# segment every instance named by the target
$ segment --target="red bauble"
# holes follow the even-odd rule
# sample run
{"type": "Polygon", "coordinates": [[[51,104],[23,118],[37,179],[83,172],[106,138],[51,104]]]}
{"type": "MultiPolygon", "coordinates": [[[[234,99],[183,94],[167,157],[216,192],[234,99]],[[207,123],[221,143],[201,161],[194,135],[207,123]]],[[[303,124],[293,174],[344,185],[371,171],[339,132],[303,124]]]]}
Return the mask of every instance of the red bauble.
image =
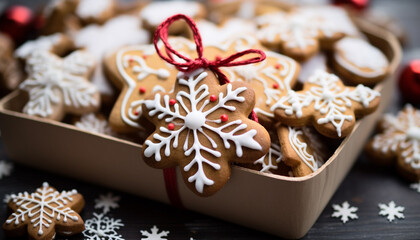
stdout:
{"type": "Polygon", "coordinates": [[[402,72],[399,79],[399,87],[402,98],[406,101],[409,102],[416,104],[420,104],[420,60],[416,59],[409,62],[407,66],[406,65],[402,72]]]}
{"type": "Polygon", "coordinates": [[[24,6],[16,5],[8,8],[0,17],[0,31],[10,36],[14,40],[16,44],[18,44],[25,40],[28,35],[33,33],[34,27],[34,15],[32,11],[28,8],[24,6]]]}
{"type": "Polygon", "coordinates": [[[358,10],[363,10],[367,8],[369,4],[369,0],[333,0],[332,3],[336,5],[350,6],[351,7],[358,10]]]}

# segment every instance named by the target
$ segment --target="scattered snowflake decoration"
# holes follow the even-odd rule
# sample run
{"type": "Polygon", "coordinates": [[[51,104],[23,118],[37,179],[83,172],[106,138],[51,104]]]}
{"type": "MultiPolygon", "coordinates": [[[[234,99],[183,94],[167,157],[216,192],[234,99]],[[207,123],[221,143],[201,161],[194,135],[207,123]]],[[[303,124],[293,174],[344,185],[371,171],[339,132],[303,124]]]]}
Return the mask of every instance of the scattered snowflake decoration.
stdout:
{"type": "Polygon", "coordinates": [[[350,207],[349,203],[346,201],[344,202],[343,202],[341,206],[336,204],[333,204],[332,206],[335,211],[333,212],[332,217],[336,218],[340,218],[340,220],[344,223],[348,222],[351,219],[358,219],[358,217],[356,213],[358,209],[357,207],[350,207]]]}
{"type": "Polygon", "coordinates": [[[29,93],[29,100],[22,111],[32,116],[33,115],[44,117],[52,116],[64,108],[73,112],[76,107],[79,113],[84,109],[91,111],[92,108],[99,107],[99,93],[94,85],[88,81],[87,77],[94,67],[95,61],[91,55],[83,51],[75,51],[63,59],[47,51],[35,51],[27,60],[26,69],[29,77],[20,85],[20,89],[29,93]]]}
{"type": "Polygon", "coordinates": [[[379,101],[375,101],[380,95],[380,93],[360,84],[356,87],[346,87],[336,75],[318,69],[305,83],[303,90],[295,92],[291,90],[271,107],[275,111],[275,115],[281,120],[290,121],[291,118],[305,119],[308,122],[314,125],[318,125],[317,129],[330,127],[336,130],[336,135],[331,137],[345,137],[341,134],[346,130],[353,127],[355,123],[355,111],[362,111],[367,108],[375,108],[379,101]],[[351,124],[344,124],[347,120],[351,124]]]}
{"type": "Polygon", "coordinates": [[[7,204],[12,198],[12,194],[5,194],[3,199],[3,203],[7,204]]]}
{"type": "Polygon", "coordinates": [[[220,86],[219,81],[213,73],[199,69],[193,72],[179,75],[176,83],[174,92],[163,95],[159,93],[155,94],[154,99],[144,101],[145,114],[156,127],[155,131],[145,142],[143,147],[145,159],[149,165],[159,168],[165,168],[169,164],[180,165],[184,177],[190,189],[199,194],[210,195],[214,193],[219,189],[203,187],[213,185],[215,181],[207,176],[207,171],[215,172],[219,174],[218,182],[226,182],[230,175],[220,171],[222,166],[228,167],[226,163],[237,160],[245,155],[250,161],[261,157],[269,148],[263,144],[269,142],[268,134],[264,137],[266,130],[248,118],[248,113],[245,112],[248,107],[242,94],[246,96],[251,90],[245,87],[243,83],[239,82],[230,83],[220,86]],[[222,156],[221,149],[228,149],[231,151],[225,151],[222,156]],[[235,149],[231,150],[233,145],[235,149]]]}
{"type": "Polygon", "coordinates": [[[416,190],[419,194],[420,192],[420,182],[416,183],[410,184],[410,188],[416,190]]]}
{"type": "Polygon", "coordinates": [[[109,213],[108,212],[112,209],[114,209],[119,207],[118,201],[120,200],[120,196],[116,196],[111,193],[106,194],[108,195],[100,195],[99,198],[95,199],[95,203],[94,207],[97,209],[103,208],[103,214],[109,213]]]}
{"type": "Polygon", "coordinates": [[[89,240],[123,240],[122,236],[115,231],[124,226],[120,219],[115,219],[106,217],[102,214],[93,213],[94,218],[86,220],[85,225],[85,229],[83,232],[84,237],[89,240]]]}
{"type": "Polygon", "coordinates": [[[68,226],[73,233],[77,233],[77,229],[83,230],[83,221],[77,212],[75,212],[72,208],[80,203],[83,198],[76,190],[57,192],[54,188],[50,187],[48,183],[44,182],[41,188],[38,188],[35,192],[30,194],[26,192],[11,195],[11,200],[8,204],[10,208],[14,211],[9,217],[3,227],[7,231],[13,231],[18,227],[29,225],[28,228],[37,228],[36,234],[39,236],[29,236],[32,238],[37,238],[40,236],[47,238],[54,235],[56,221],[60,223],[60,229],[64,234],[69,231],[68,226]]]}
{"type": "Polygon", "coordinates": [[[142,235],[142,236],[141,240],[166,240],[168,239],[163,237],[167,237],[169,233],[169,231],[163,231],[159,232],[159,229],[155,226],[153,226],[150,231],[151,232],[141,230],[140,232],[142,235]]]}
{"type": "Polygon", "coordinates": [[[13,164],[11,163],[9,163],[3,160],[1,160],[0,163],[0,179],[1,179],[6,176],[9,176],[10,175],[13,168],[13,164]]]}
{"type": "Polygon", "coordinates": [[[387,204],[379,203],[378,206],[380,209],[379,215],[383,216],[387,216],[388,221],[391,222],[396,218],[403,219],[404,217],[403,213],[402,213],[405,209],[404,207],[400,206],[396,206],[395,202],[393,201],[392,201],[387,204]]]}

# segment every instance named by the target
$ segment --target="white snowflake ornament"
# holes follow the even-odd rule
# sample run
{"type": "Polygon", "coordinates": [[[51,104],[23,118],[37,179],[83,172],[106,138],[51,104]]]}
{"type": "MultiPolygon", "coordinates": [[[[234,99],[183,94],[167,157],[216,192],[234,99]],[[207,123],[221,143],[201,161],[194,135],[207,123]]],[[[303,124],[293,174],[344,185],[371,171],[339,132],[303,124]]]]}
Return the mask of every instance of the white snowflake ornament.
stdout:
{"type": "Polygon", "coordinates": [[[393,201],[392,201],[387,204],[379,203],[378,206],[380,209],[379,215],[383,216],[387,216],[388,221],[391,222],[396,218],[403,219],[404,217],[403,212],[405,209],[404,207],[400,206],[396,206],[395,202],[393,201]]]}
{"type": "Polygon", "coordinates": [[[420,193],[420,182],[416,183],[414,183],[410,184],[410,188],[413,189],[419,193],[420,193]]]}
{"type": "Polygon", "coordinates": [[[100,102],[100,95],[96,88],[87,79],[94,67],[95,62],[91,55],[83,51],[75,51],[63,59],[47,51],[35,51],[27,60],[26,70],[28,74],[28,78],[19,87],[29,94],[29,100],[23,108],[23,112],[30,115],[34,115],[55,120],[61,120],[67,112],[77,114],[95,111],[99,108],[100,102]]]}
{"type": "Polygon", "coordinates": [[[8,204],[9,202],[12,198],[12,195],[14,194],[5,194],[3,198],[3,203],[8,204]]]}
{"type": "Polygon", "coordinates": [[[356,122],[355,113],[359,116],[368,114],[374,111],[380,103],[380,93],[362,85],[355,87],[346,87],[339,78],[333,74],[318,69],[309,79],[304,85],[303,90],[299,91],[290,90],[271,107],[275,114],[276,118],[285,124],[293,126],[303,126],[312,124],[319,133],[331,138],[341,138],[347,136],[353,128],[356,122]]]}
{"type": "Polygon", "coordinates": [[[0,163],[0,179],[4,178],[2,177],[8,176],[10,175],[13,168],[13,164],[5,161],[3,160],[1,160],[0,163]]]}
{"type": "Polygon", "coordinates": [[[213,72],[199,69],[193,72],[179,74],[174,91],[168,94],[156,93],[153,98],[144,102],[143,107],[145,116],[156,126],[156,131],[144,142],[143,151],[146,162],[151,166],[157,168],[167,168],[179,165],[185,182],[189,188],[197,194],[203,196],[208,196],[213,194],[221,188],[227,181],[230,175],[230,162],[245,163],[251,163],[265,155],[268,151],[270,144],[270,136],[262,126],[247,118],[252,110],[255,97],[254,92],[241,82],[233,82],[221,86],[213,72]]]}
{"type": "Polygon", "coordinates": [[[116,230],[117,230],[124,226],[120,219],[115,219],[107,217],[102,214],[93,213],[94,217],[85,221],[85,228],[86,228],[83,232],[85,239],[92,240],[124,240],[121,235],[118,234],[116,230]]]}
{"type": "Polygon", "coordinates": [[[100,195],[99,198],[95,199],[95,203],[94,207],[97,209],[103,209],[103,214],[109,213],[108,212],[112,209],[114,209],[119,207],[118,201],[120,200],[120,196],[116,196],[111,193],[106,194],[108,195],[100,195]]]}
{"type": "Polygon", "coordinates": [[[332,217],[336,218],[340,218],[340,220],[344,223],[348,222],[351,219],[358,219],[358,217],[356,213],[358,209],[357,207],[351,207],[347,201],[344,201],[341,206],[336,204],[333,204],[332,206],[335,211],[333,212],[332,217]]]}
{"type": "MultiPolygon", "coordinates": [[[[11,233],[16,234],[16,229],[27,229],[28,236],[32,239],[38,239],[41,237],[44,239],[52,239],[56,233],[68,236],[82,232],[84,229],[84,224],[82,219],[77,212],[81,211],[84,205],[84,201],[82,195],[78,194],[76,190],[58,192],[47,183],[43,183],[42,187],[37,189],[35,192],[30,194],[26,192],[17,194],[12,194],[8,206],[13,212],[8,218],[3,226],[6,234],[11,233]]],[[[25,234],[25,231],[18,231],[22,234],[25,234]]]]}
{"type": "Polygon", "coordinates": [[[142,236],[141,240],[166,240],[168,239],[163,237],[167,237],[169,233],[169,231],[163,231],[159,232],[159,229],[154,225],[150,230],[150,232],[141,230],[140,233],[141,231],[142,236]]]}

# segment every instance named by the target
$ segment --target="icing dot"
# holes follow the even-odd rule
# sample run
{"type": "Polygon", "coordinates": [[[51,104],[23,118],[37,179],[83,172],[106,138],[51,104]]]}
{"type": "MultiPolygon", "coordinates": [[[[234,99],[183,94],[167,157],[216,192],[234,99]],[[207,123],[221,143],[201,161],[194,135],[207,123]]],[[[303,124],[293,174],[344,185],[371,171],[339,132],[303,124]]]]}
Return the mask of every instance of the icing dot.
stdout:
{"type": "Polygon", "coordinates": [[[219,61],[223,58],[219,55],[217,55],[215,58],[216,61],[219,61]]]}
{"type": "Polygon", "coordinates": [[[175,126],[173,123],[169,123],[168,126],[169,131],[170,130],[174,130],[175,126]]]}
{"type": "Polygon", "coordinates": [[[220,117],[221,121],[224,122],[228,121],[228,116],[226,114],[222,114],[220,117]]]}
{"type": "Polygon", "coordinates": [[[139,113],[140,112],[136,111],[135,110],[134,115],[138,116],[136,115],[139,115],[139,113]]]}
{"type": "Polygon", "coordinates": [[[143,59],[147,59],[147,55],[143,55],[143,57],[142,55],[143,59]]]}
{"type": "Polygon", "coordinates": [[[275,83],[273,83],[273,87],[274,89],[278,89],[279,88],[279,84],[275,83]]]}
{"type": "Polygon", "coordinates": [[[331,91],[325,90],[324,90],[322,94],[322,99],[327,100],[325,101],[329,101],[333,99],[334,99],[334,95],[331,91]]]}
{"type": "Polygon", "coordinates": [[[134,61],[133,58],[129,58],[128,60],[131,65],[134,61]]]}
{"type": "Polygon", "coordinates": [[[146,88],[144,87],[140,87],[139,90],[140,93],[143,94],[146,92],[146,88]]]}
{"type": "Polygon", "coordinates": [[[275,67],[276,69],[280,69],[281,67],[281,65],[280,64],[276,64],[275,67]]]}
{"type": "Polygon", "coordinates": [[[218,97],[215,95],[211,95],[210,97],[210,101],[213,102],[217,101],[218,97]]]}
{"type": "Polygon", "coordinates": [[[174,99],[170,99],[169,102],[170,105],[172,106],[176,104],[176,100],[174,99]]]}
{"type": "Polygon", "coordinates": [[[189,114],[185,117],[185,126],[190,129],[194,129],[192,130],[198,129],[205,124],[206,119],[204,114],[203,113],[198,111],[194,111],[194,112],[187,113],[189,114]]]}

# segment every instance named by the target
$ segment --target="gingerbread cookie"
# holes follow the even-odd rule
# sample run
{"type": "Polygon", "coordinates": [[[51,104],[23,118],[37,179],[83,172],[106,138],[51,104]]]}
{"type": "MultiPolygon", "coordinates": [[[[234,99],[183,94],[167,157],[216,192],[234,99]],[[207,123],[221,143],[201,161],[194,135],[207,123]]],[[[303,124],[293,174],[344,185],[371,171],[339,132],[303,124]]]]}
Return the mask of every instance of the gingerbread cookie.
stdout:
{"type": "Polygon", "coordinates": [[[35,51],[46,51],[51,52],[57,55],[62,56],[74,47],[73,41],[67,36],[61,33],[57,33],[47,36],[41,36],[34,40],[28,41],[15,50],[14,54],[16,58],[23,60],[27,58],[35,51]]]}
{"type": "Polygon", "coordinates": [[[117,0],[80,0],[75,10],[76,15],[84,24],[88,24],[95,23],[101,24],[112,17],[116,14],[117,0]]]}
{"type": "MultiPolygon", "coordinates": [[[[196,20],[204,18],[206,15],[206,10],[202,3],[190,1],[157,1],[155,2],[151,2],[143,8],[140,12],[140,17],[143,23],[143,26],[147,29],[152,33],[154,33],[159,24],[160,24],[169,17],[176,14],[184,14],[196,20]]],[[[185,33],[186,26],[183,22],[179,22],[171,26],[169,33],[172,35],[185,33]]]]}
{"type": "Polygon", "coordinates": [[[85,229],[83,220],[78,213],[80,213],[84,206],[84,200],[82,195],[75,190],[59,192],[49,185],[45,181],[40,189],[39,187],[35,192],[30,194],[26,192],[17,194],[12,194],[8,206],[13,212],[2,226],[6,236],[11,237],[21,237],[28,235],[29,239],[40,239],[45,240],[54,238],[56,233],[65,236],[70,236],[81,232],[85,229]]]}
{"type": "Polygon", "coordinates": [[[81,114],[98,110],[100,106],[100,96],[95,86],[90,83],[88,79],[94,67],[95,62],[93,57],[89,54],[83,51],[76,51],[67,56],[63,59],[47,51],[36,51],[27,59],[26,66],[28,77],[20,86],[20,89],[29,94],[28,101],[22,111],[27,114],[55,120],[61,120],[66,113],[81,114]]]}
{"type": "MultiPolygon", "coordinates": [[[[157,92],[169,92],[173,87],[178,71],[173,66],[166,63],[157,55],[154,45],[149,44],[147,45],[137,45],[124,47],[114,53],[105,59],[105,71],[110,79],[121,91],[119,96],[112,110],[109,120],[111,126],[113,130],[119,133],[124,133],[135,132],[141,129],[145,129],[142,125],[140,120],[142,115],[142,106],[144,99],[157,92]]],[[[187,53],[191,52],[195,47],[194,43],[184,38],[170,38],[171,45],[180,52],[187,53]]]]}
{"type": "Polygon", "coordinates": [[[74,123],[75,126],[80,129],[91,132],[96,133],[104,134],[112,136],[116,136],[116,133],[112,131],[106,119],[102,114],[96,113],[89,113],[81,116],[79,120],[74,123]]]}
{"type": "Polygon", "coordinates": [[[367,145],[367,150],[370,156],[380,163],[395,163],[399,172],[402,176],[410,181],[420,181],[420,111],[410,105],[406,105],[402,111],[396,116],[387,113],[382,120],[382,131],[373,138],[367,145]]]}
{"type": "MultiPolygon", "coordinates": [[[[130,15],[120,15],[108,21],[103,25],[99,25],[93,24],[88,26],[73,34],[73,38],[76,46],[85,49],[95,56],[97,62],[102,63],[102,60],[107,57],[107,55],[126,45],[141,44],[147,43],[150,37],[148,32],[142,29],[140,25],[140,21],[138,17],[130,15]],[[100,41],[97,39],[103,39],[100,41]]],[[[105,76],[102,64],[97,65],[92,78],[92,82],[98,89],[102,95],[102,99],[108,102],[113,99],[116,92],[105,76]]]]}
{"type": "Polygon", "coordinates": [[[348,82],[352,84],[359,84],[372,85],[377,83],[384,79],[389,72],[389,62],[385,55],[381,51],[364,40],[359,38],[346,37],[335,43],[334,50],[333,65],[338,74],[344,78],[348,82]]]}
{"type": "Polygon", "coordinates": [[[356,122],[356,118],[373,112],[378,107],[380,100],[380,93],[362,85],[355,87],[346,87],[338,77],[332,74],[319,70],[313,75],[305,83],[302,91],[290,91],[272,106],[276,118],[281,122],[287,125],[294,126],[300,126],[313,125],[317,131],[326,136],[332,138],[341,138],[350,134],[356,122]]]}
{"type": "Polygon", "coordinates": [[[24,78],[23,73],[20,68],[19,63],[13,56],[14,45],[11,39],[6,35],[0,33],[0,87],[1,91],[5,91],[6,92],[10,91],[15,90],[24,78]]]}
{"type": "Polygon", "coordinates": [[[291,167],[294,177],[300,177],[308,175],[316,171],[328,158],[328,150],[324,144],[325,142],[315,131],[315,130],[308,127],[304,127],[300,128],[281,125],[276,127],[283,156],[283,163],[291,167]]]}
{"type": "Polygon", "coordinates": [[[45,20],[45,22],[41,30],[43,34],[48,35],[59,32],[65,32],[70,29],[73,21],[73,14],[80,0],[50,0],[46,6],[43,12],[43,16],[45,20]]]}
{"type": "Polygon", "coordinates": [[[146,163],[155,168],[164,168],[180,166],[184,181],[191,190],[201,196],[210,196],[219,190],[228,180],[230,176],[230,162],[240,163],[253,162],[266,154],[270,146],[270,137],[266,130],[256,122],[248,119],[255,102],[255,95],[249,86],[241,82],[234,82],[221,85],[213,72],[199,69],[189,73],[180,73],[177,79],[173,93],[166,94],[156,93],[153,98],[144,102],[143,107],[144,115],[156,126],[156,130],[146,141],[143,146],[143,151],[146,163]]]}
{"type": "Polygon", "coordinates": [[[324,49],[331,49],[334,42],[347,35],[353,36],[358,34],[358,32],[345,12],[345,11],[337,7],[323,6],[325,7],[314,7],[298,8],[288,13],[278,12],[265,15],[258,17],[256,21],[261,26],[257,34],[258,38],[261,40],[262,44],[273,50],[279,51],[299,61],[304,61],[315,55],[321,47],[324,49]]]}

